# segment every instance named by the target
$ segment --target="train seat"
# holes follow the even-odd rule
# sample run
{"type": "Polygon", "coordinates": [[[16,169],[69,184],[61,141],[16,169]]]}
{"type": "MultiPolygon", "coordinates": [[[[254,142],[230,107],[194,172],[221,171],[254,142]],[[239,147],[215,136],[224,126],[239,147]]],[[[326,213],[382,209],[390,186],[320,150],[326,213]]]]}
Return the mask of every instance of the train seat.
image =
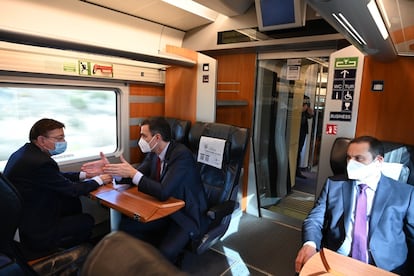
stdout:
{"type": "Polygon", "coordinates": [[[0,220],[4,222],[0,228],[0,275],[59,275],[63,273],[67,275],[77,272],[90,250],[90,246],[81,245],[62,251],[55,252],[50,255],[44,255],[34,261],[29,262],[21,248],[14,238],[21,219],[23,214],[23,200],[15,187],[0,172],[0,220]]]}
{"type": "Polygon", "coordinates": [[[333,175],[345,175],[346,173],[347,159],[347,148],[351,140],[351,138],[343,137],[340,137],[336,138],[332,146],[330,154],[330,166],[333,173],[333,175]]]}
{"type": "Polygon", "coordinates": [[[209,207],[207,214],[210,220],[209,228],[199,241],[194,242],[191,246],[191,251],[200,254],[208,249],[224,235],[229,226],[232,214],[238,206],[237,201],[238,190],[242,179],[244,158],[249,138],[249,129],[218,123],[195,122],[191,127],[188,137],[189,146],[193,153],[197,161],[208,201],[209,207]],[[221,166],[216,167],[209,164],[203,163],[198,157],[201,137],[209,137],[224,140],[224,147],[221,166]]]}
{"type": "Polygon", "coordinates": [[[178,142],[182,143],[186,145],[188,144],[188,135],[191,125],[191,121],[187,120],[185,120],[169,117],[164,117],[165,120],[169,123],[171,130],[172,135],[172,139],[178,142]]]}
{"type": "Polygon", "coordinates": [[[88,256],[83,266],[81,275],[85,276],[106,275],[167,275],[186,275],[186,273],[180,271],[177,267],[172,264],[157,250],[151,245],[127,234],[121,231],[117,231],[106,235],[93,249],[88,256]]]}
{"type": "Polygon", "coordinates": [[[22,216],[22,205],[23,203],[20,195],[12,184],[0,173],[0,220],[2,221],[2,225],[0,228],[0,275],[36,275],[35,271],[28,265],[19,250],[14,240],[14,236],[22,216]]]}

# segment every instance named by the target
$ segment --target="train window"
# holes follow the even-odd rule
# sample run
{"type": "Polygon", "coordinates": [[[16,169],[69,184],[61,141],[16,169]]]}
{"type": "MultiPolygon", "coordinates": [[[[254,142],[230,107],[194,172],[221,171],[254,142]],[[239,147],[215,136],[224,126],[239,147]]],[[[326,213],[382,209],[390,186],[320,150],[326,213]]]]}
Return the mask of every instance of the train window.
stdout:
{"type": "Polygon", "coordinates": [[[63,153],[53,157],[60,164],[86,159],[91,156],[97,156],[99,152],[112,153],[117,150],[117,93],[117,89],[111,88],[54,86],[42,85],[16,85],[0,84],[0,129],[4,130],[0,132],[0,171],[3,171],[9,157],[16,150],[29,141],[29,132],[32,125],[41,118],[53,118],[65,124],[65,134],[68,145],[67,150],[63,153]]]}

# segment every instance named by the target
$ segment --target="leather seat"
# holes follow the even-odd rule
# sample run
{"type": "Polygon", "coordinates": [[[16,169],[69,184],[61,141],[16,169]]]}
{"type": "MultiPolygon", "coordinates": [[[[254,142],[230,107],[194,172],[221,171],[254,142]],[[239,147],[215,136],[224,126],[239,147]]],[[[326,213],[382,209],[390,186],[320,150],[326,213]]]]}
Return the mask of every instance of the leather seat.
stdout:
{"type": "Polygon", "coordinates": [[[187,120],[185,120],[169,117],[164,117],[165,120],[169,123],[171,130],[172,135],[172,139],[178,142],[188,145],[188,135],[191,125],[191,121],[187,120]]]}
{"type": "Polygon", "coordinates": [[[28,265],[19,250],[14,241],[14,236],[22,217],[22,199],[13,185],[0,173],[0,221],[2,221],[2,225],[0,228],[0,275],[36,275],[35,271],[28,265]]]}
{"type": "Polygon", "coordinates": [[[203,235],[201,240],[197,241],[192,244],[192,251],[201,254],[209,248],[223,236],[228,229],[233,211],[238,207],[237,202],[237,197],[240,184],[242,178],[244,158],[249,138],[249,129],[218,123],[214,123],[196,122],[191,127],[188,137],[189,146],[197,160],[200,142],[201,137],[205,136],[225,140],[222,168],[220,169],[204,163],[198,162],[202,181],[208,200],[209,208],[207,215],[210,220],[208,231],[203,235]]]}
{"type": "Polygon", "coordinates": [[[334,175],[345,175],[346,173],[347,159],[347,149],[349,144],[351,140],[351,138],[341,137],[337,137],[339,138],[336,138],[332,146],[330,154],[330,164],[332,171],[334,175]]]}
{"type": "Polygon", "coordinates": [[[105,236],[95,247],[91,252],[83,266],[81,276],[109,275],[122,275],[126,276],[143,275],[175,275],[180,276],[187,275],[172,264],[157,250],[151,245],[127,234],[120,231],[113,232],[105,236]]]}
{"type": "Polygon", "coordinates": [[[0,172],[0,221],[4,222],[0,228],[0,275],[60,275],[64,273],[66,275],[76,275],[84,260],[91,249],[89,245],[81,245],[62,251],[56,252],[51,255],[45,255],[35,261],[28,262],[19,245],[14,239],[15,234],[23,214],[23,200],[16,188],[0,172]]]}

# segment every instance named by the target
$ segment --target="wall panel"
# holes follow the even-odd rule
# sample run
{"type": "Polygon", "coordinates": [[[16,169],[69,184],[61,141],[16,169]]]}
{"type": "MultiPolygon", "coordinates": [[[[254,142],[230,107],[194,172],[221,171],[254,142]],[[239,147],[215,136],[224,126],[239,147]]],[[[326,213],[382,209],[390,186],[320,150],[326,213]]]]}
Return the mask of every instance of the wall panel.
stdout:
{"type": "Polygon", "coordinates": [[[395,61],[388,63],[381,63],[369,57],[366,57],[362,82],[361,93],[356,133],[356,136],[365,135],[371,135],[385,141],[390,141],[414,144],[414,139],[412,123],[414,120],[414,112],[413,108],[414,100],[414,78],[412,73],[414,69],[414,57],[400,57],[395,61]],[[381,92],[371,92],[372,80],[384,80],[384,90],[381,92]]]}
{"type": "Polygon", "coordinates": [[[140,136],[140,128],[137,122],[144,118],[154,116],[164,116],[164,94],[165,94],[163,86],[157,86],[138,84],[130,84],[130,115],[129,113],[130,120],[130,163],[137,163],[142,160],[143,156],[138,147],[136,143],[140,136]]]}
{"type": "MultiPolygon", "coordinates": [[[[197,66],[190,68],[186,68],[174,66],[167,68],[166,76],[165,95],[165,116],[189,120],[193,122],[196,120],[197,80],[197,66]]],[[[167,52],[175,54],[193,60],[197,62],[197,53],[191,50],[170,46],[167,45],[167,52]]]]}
{"type": "MultiPolygon", "coordinates": [[[[249,128],[251,135],[252,127],[253,109],[254,101],[255,83],[256,61],[256,54],[235,54],[233,55],[221,55],[213,56],[218,62],[217,93],[216,122],[229,124],[249,128]]],[[[244,161],[244,171],[242,191],[243,196],[242,209],[245,210],[246,206],[246,202],[248,183],[249,147],[244,161]]]]}

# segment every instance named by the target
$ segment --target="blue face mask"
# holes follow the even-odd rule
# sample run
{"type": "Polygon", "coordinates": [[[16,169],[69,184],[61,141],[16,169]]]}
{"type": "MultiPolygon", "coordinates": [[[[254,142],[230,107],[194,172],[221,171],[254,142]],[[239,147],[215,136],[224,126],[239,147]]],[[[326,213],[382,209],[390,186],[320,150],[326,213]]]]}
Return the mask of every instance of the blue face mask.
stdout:
{"type": "Polygon", "coordinates": [[[55,155],[63,153],[66,150],[67,146],[67,142],[65,141],[61,142],[55,142],[55,148],[53,150],[49,150],[49,152],[51,155],[55,155]]]}

